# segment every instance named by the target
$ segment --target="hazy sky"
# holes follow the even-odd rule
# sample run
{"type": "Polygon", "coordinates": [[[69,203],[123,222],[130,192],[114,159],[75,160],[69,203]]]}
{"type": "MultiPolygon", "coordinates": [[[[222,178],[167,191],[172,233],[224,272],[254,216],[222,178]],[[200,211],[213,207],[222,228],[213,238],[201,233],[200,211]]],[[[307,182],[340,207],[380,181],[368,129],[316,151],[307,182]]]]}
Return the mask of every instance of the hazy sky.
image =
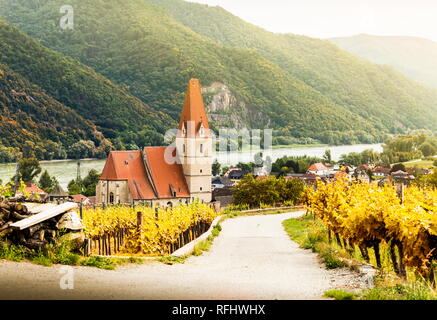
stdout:
{"type": "Polygon", "coordinates": [[[326,38],[340,36],[347,36],[362,33],[381,35],[403,35],[418,36],[437,41],[437,0],[190,0],[188,1],[214,5],[218,5],[249,22],[274,32],[301,34],[321,38],[326,38]]]}

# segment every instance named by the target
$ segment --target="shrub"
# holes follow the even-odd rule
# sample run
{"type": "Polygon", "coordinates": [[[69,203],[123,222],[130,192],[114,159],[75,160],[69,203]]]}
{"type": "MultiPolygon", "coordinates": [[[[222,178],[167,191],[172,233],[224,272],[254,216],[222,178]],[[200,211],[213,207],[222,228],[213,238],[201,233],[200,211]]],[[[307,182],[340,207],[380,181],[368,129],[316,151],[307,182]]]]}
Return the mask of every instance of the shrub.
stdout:
{"type": "Polygon", "coordinates": [[[353,293],[341,290],[340,290],[334,289],[336,290],[330,290],[325,292],[324,295],[326,297],[333,298],[337,300],[353,300],[357,295],[353,293]]]}

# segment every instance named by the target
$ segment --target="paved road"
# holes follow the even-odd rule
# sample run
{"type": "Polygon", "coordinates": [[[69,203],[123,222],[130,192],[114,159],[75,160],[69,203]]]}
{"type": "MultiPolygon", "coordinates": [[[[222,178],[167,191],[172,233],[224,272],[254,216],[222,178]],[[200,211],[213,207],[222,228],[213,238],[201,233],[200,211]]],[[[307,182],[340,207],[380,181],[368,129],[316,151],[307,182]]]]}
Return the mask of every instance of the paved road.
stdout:
{"type": "Polygon", "coordinates": [[[296,243],[290,241],[281,224],[283,220],[301,215],[301,212],[276,215],[242,217],[228,220],[222,223],[223,231],[215,241],[210,251],[198,257],[191,257],[184,264],[166,265],[157,262],[121,267],[114,271],[109,271],[84,267],[74,267],[74,290],[60,290],[60,266],[45,267],[27,263],[0,262],[0,298],[7,299],[179,299],[320,299],[324,291],[336,287],[353,286],[357,279],[355,274],[347,270],[326,271],[320,263],[317,255],[307,250],[300,249],[296,243]]]}

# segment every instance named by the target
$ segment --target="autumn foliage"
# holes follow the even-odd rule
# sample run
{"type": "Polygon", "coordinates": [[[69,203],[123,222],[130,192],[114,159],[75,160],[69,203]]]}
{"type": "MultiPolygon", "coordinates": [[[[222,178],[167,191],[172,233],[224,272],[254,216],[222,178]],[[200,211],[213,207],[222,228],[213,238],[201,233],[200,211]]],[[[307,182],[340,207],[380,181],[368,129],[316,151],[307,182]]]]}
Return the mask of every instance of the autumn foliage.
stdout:
{"type": "Polygon", "coordinates": [[[141,252],[151,255],[163,255],[171,253],[171,245],[174,244],[182,233],[201,222],[211,224],[218,214],[207,204],[194,203],[189,205],[182,205],[167,209],[159,208],[157,213],[153,208],[149,207],[136,206],[135,208],[128,206],[117,206],[105,208],[91,208],[84,210],[83,217],[87,237],[91,238],[117,232],[122,228],[127,230],[127,239],[123,251],[127,253],[137,253],[139,248],[141,252]],[[143,212],[143,221],[141,228],[137,228],[137,211],[143,212]]]}
{"type": "Polygon", "coordinates": [[[340,243],[342,238],[344,247],[358,246],[364,258],[368,259],[367,249],[373,247],[378,265],[380,268],[379,245],[383,243],[389,244],[394,270],[401,275],[406,275],[405,267],[412,267],[425,277],[433,278],[432,262],[437,256],[437,189],[421,189],[417,187],[406,188],[402,197],[394,186],[388,185],[381,187],[366,184],[352,183],[341,180],[328,184],[318,184],[317,191],[306,190],[304,198],[309,211],[324,222],[340,243]]]}

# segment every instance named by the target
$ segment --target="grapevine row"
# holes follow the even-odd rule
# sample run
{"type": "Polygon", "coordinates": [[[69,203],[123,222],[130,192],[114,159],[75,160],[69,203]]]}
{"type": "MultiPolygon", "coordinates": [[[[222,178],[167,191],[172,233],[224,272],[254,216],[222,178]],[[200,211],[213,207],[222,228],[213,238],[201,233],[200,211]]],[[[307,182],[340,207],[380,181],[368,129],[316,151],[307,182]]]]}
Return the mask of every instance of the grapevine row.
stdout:
{"type": "Polygon", "coordinates": [[[412,267],[426,278],[433,281],[434,274],[432,266],[432,260],[437,258],[437,190],[423,189],[413,186],[405,189],[404,194],[400,197],[395,187],[390,185],[380,187],[373,185],[357,183],[351,183],[345,180],[341,180],[327,184],[319,183],[316,190],[307,189],[304,198],[308,211],[323,221],[329,230],[329,234],[333,233],[339,242],[342,237],[344,246],[350,249],[357,245],[365,259],[369,261],[368,248],[374,248],[377,265],[381,268],[381,261],[379,252],[380,244],[384,242],[389,245],[394,270],[400,275],[406,276],[406,267],[412,267]]]}
{"type": "Polygon", "coordinates": [[[203,223],[210,225],[217,215],[215,211],[208,205],[199,203],[195,203],[188,205],[182,205],[172,208],[165,209],[159,208],[157,212],[153,208],[147,207],[140,207],[118,206],[105,208],[87,209],[83,211],[83,220],[87,237],[93,238],[116,232],[122,229],[127,230],[126,239],[123,251],[127,253],[136,253],[139,251],[151,255],[163,255],[171,253],[171,245],[177,242],[181,234],[185,232],[191,228],[203,223]],[[143,214],[143,220],[140,228],[137,227],[137,214],[140,210],[143,214]]]}

